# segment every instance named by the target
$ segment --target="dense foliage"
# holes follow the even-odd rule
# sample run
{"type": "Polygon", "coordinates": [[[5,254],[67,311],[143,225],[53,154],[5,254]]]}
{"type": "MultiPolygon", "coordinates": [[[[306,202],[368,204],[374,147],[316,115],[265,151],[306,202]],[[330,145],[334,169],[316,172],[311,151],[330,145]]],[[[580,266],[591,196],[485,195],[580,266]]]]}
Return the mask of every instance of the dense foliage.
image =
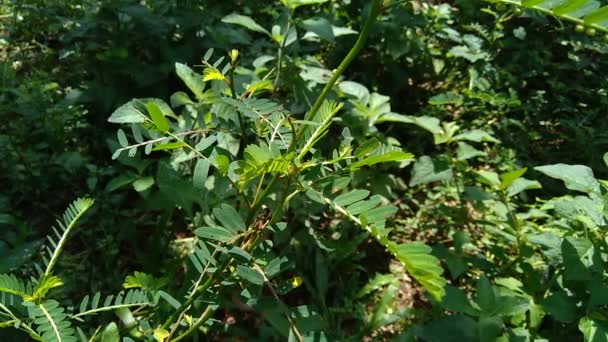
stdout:
{"type": "Polygon", "coordinates": [[[0,3],[0,186],[0,339],[52,341],[308,340],[453,341],[608,341],[608,238],[608,133],[608,79],[602,76],[608,65],[608,5],[600,0],[329,1],[325,0],[238,1],[127,0],[101,1],[12,0],[0,3]]]}

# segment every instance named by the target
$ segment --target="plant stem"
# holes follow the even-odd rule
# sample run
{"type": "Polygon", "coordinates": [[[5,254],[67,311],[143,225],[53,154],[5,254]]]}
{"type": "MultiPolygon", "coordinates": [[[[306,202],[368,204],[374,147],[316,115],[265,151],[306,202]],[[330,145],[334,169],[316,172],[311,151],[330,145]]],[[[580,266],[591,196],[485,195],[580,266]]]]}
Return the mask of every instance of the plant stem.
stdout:
{"type": "Polygon", "coordinates": [[[288,21],[286,31],[284,35],[278,50],[277,65],[277,74],[273,86],[273,92],[277,91],[282,69],[282,59],[284,50],[286,46],[287,38],[291,29],[293,12],[290,9],[288,16],[288,21]]]}
{"type": "MultiPolygon", "coordinates": [[[[369,31],[374,23],[379,13],[382,4],[382,0],[373,0],[369,15],[360,33],[356,42],[347,55],[340,64],[337,69],[335,69],[329,81],[325,86],[310,111],[305,116],[304,120],[309,121],[313,119],[320,108],[322,104],[333,88],[338,79],[357,56],[363,47],[369,33],[369,31]]],[[[301,133],[304,130],[300,130],[301,133]]]]}
{"type": "MultiPolygon", "coordinates": [[[[234,70],[236,66],[237,65],[231,65],[229,73],[230,81],[230,87],[232,98],[237,101],[237,96],[235,88],[234,75],[234,70]]],[[[244,120],[242,115],[240,111],[237,111],[238,118],[240,127],[241,127],[242,140],[243,146],[246,145],[246,129],[244,120]]]]}

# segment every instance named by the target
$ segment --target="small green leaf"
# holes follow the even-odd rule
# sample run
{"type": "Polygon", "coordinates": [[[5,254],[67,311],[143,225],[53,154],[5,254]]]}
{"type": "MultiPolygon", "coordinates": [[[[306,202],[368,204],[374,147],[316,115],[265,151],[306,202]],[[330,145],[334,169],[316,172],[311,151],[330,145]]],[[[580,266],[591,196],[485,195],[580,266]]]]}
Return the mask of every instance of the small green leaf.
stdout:
{"type": "Polygon", "coordinates": [[[223,204],[218,207],[213,209],[213,215],[222,225],[225,228],[236,234],[240,231],[245,231],[246,227],[245,223],[238,212],[231,206],[223,204]]]}
{"type": "Polygon", "coordinates": [[[353,170],[357,169],[363,166],[369,166],[374,165],[379,163],[392,162],[398,162],[412,160],[414,159],[413,154],[401,151],[391,151],[386,153],[372,156],[360,161],[355,162],[350,165],[350,169],[353,170]]]}
{"type": "Polygon", "coordinates": [[[371,153],[377,149],[380,145],[380,142],[375,138],[371,138],[363,143],[354,151],[353,155],[357,158],[361,158],[371,153]]]}
{"type": "Polygon", "coordinates": [[[366,190],[353,190],[353,191],[340,195],[334,199],[334,203],[338,206],[343,207],[345,207],[353,203],[358,202],[368,197],[370,193],[370,191],[366,190]]]}
{"type": "Polygon", "coordinates": [[[500,186],[501,190],[505,190],[506,189],[516,180],[523,176],[527,170],[527,168],[523,168],[521,169],[520,169],[504,173],[500,175],[501,182],[500,186]]]}
{"type": "Polygon", "coordinates": [[[222,175],[227,175],[229,169],[230,161],[228,157],[224,155],[217,155],[215,158],[216,165],[215,165],[222,175]]]}
{"type": "Polygon", "coordinates": [[[122,147],[127,147],[129,144],[126,136],[123,130],[118,128],[117,135],[119,143],[122,147]]]}
{"type": "Polygon", "coordinates": [[[181,303],[178,301],[173,297],[167,293],[163,291],[157,291],[158,295],[162,298],[168,303],[175,309],[177,309],[181,307],[181,303]]]}
{"type": "Polygon", "coordinates": [[[178,149],[187,146],[186,142],[178,141],[176,142],[169,143],[157,145],[151,150],[154,151],[169,150],[178,149]]]}
{"type": "Polygon", "coordinates": [[[327,19],[320,17],[316,18],[305,19],[301,23],[301,27],[308,31],[312,32],[317,35],[321,38],[327,41],[333,42],[335,38],[332,25],[327,19]]]}
{"type": "Polygon", "coordinates": [[[133,182],[133,188],[138,192],[142,192],[148,189],[153,185],[154,185],[155,181],[153,177],[142,177],[133,182]]]}
{"type": "Polygon", "coordinates": [[[510,197],[514,196],[519,193],[526,190],[538,189],[542,188],[541,184],[537,181],[529,180],[525,178],[517,178],[506,190],[507,196],[510,197]]]}
{"type": "Polygon", "coordinates": [[[234,238],[235,234],[227,229],[222,227],[202,227],[195,230],[194,233],[198,236],[202,238],[222,242],[229,242],[234,238]]]}
{"type": "Polygon", "coordinates": [[[453,174],[448,162],[442,159],[437,160],[427,156],[421,156],[416,162],[412,170],[412,175],[409,184],[410,186],[414,186],[426,184],[439,181],[448,181],[452,179],[453,174]]]}
{"type": "Polygon", "coordinates": [[[258,285],[263,285],[264,283],[264,279],[262,274],[255,270],[250,268],[239,265],[237,265],[236,268],[236,273],[243,279],[253,284],[258,285]]]}
{"type": "Polygon", "coordinates": [[[203,151],[210,147],[212,145],[217,141],[217,135],[212,135],[205,138],[200,141],[195,145],[195,149],[202,152],[203,151]]]}
{"type": "Polygon", "coordinates": [[[146,109],[152,120],[154,124],[159,131],[164,132],[168,131],[170,127],[169,123],[158,106],[152,102],[148,102],[146,105],[146,109]]]}
{"type": "Polygon", "coordinates": [[[225,23],[239,25],[244,27],[250,30],[258,32],[267,34],[269,36],[273,36],[267,30],[256,22],[251,17],[234,13],[224,17],[221,21],[225,23]]]}
{"type": "Polygon", "coordinates": [[[113,322],[112,322],[106,326],[103,331],[101,335],[101,342],[120,342],[120,336],[117,324],[113,322]]]}
{"type": "Polygon", "coordinates": [[[210,164],[207,159],[199,159],[195,167],[193,177],[193,184],[195,188],[199,189],[203,189],[208,175],[210,164]]]}
{"type": "Polygon", "coordinates": [[[154,338],[157,342],[164,342],[167,337],[169,337],[170,333],[170,332],[160,327],[155,329],[153,334],[154,338]]]}
{"type": "Polygon", "coordinates": [[[193,104],[194,103],[185,92],[180,91],[173,94],[170,99],[171,106],[175,108],[189,104],[193,104]]]}
{"type": "MultiPolygon", "coordinates": [[[[205,86],[205,84],[202,79],[202,75],[195,72],[185,64],[175,63],[175,69],[177,74],[184,83],[196,97],[198,99],[203,98],[203,93],[205,86]]],[[[173,96],[172,98],[172,106],[173,104],[173,96]]]]}
{"type": "Polygon", "coordinates": [[[493,187],[500,187],[501,183],[499,176],[496,172],[484,170],[480,170],[480,171],[475,172],[480,176],[478,180],[485,184],[489,185],[493,187]]]}

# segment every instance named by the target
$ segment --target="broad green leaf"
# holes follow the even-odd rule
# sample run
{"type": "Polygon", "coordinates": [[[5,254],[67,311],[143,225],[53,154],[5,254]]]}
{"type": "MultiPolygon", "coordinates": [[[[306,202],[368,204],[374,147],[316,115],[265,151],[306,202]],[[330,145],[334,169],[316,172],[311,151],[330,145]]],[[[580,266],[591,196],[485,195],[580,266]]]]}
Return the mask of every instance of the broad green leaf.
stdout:
{"type": "Polygon", "coordinates": [[[164,132],[168,131],[170,127],[169,123],[158,106],[154,103],[150,102],[146,104],[147,111],[150,116],[156,127],[159,131],[164,132]]]}
{"type": "Polygon", "coordinates": [[[431,254],[431,248],[422,242],[413,242],[401,244],[389,243],[388,248],[392,253],[405,267],[409,274],[413,276],[437,301],[440,301],[445,294],[444,288],[446,284],[446,280],[442,276],[443,270],[438,259],[431,254]]]}
{"type": "Polygon", "coordinates": [[[268,36],[272,36],[269,31],[268,31],[263,27],[256,22],[251,17],[234,13],[224,17],[221,21],[225,23],[239,25],[244,27],[250,30],[258,32],[267,34],[268,36]]]}
{"type": "Polygon", "coordinates": [[[520,169],[504,173],[500,175],[501,182],[500,186],[501,190],[505,190],[507,188],[516,180],[523,176],[527,170],[527,168],[523,168],[521,169],[520,169]]]}
{"type": "Polygon", "coordinates": [[[332,26],[330,22],[326,19],[321,17],[313,18],[303,20],[300,25],[306,30],[314,33],[326,41],[333,42],[335,38],[332,26]]]}
{"type": "Polygon", "coordinates": [[[578,326],[580,331],[583,333],[585,342],[608,342],[608,326],[605,321],[598,321],[586,316],[581,319],[578,326]]]}
{"type": "Polygon", "coordinates": [[[223,204],[218,207],[213,209],[213,216],[221,223],[223,227],[229,230],[235,234],[241,231],[245,231],[246,227],[245,223],[238,212],[231,206],[223,204]]]}
{"type": "Polygon", "coordinates": [[[517,178],[506,190],[507,196],[510,197],[514,196],[523,191],[527,190],[538,189],[542,188],[541,184],[537,181],[529,180],[525,178],[517,178]]]}
{"type": "Polygon", "coordinates": [[[410,186],[414,186],[426,184],[439,181],[448,181],[452,179],[452,171],[448,163],[444,160],[435,160],[428,156],[421,156],[416,162],[412,170],[412,175],[409,184],[410,186]]]}
{"type": "Polygon", "coordinates": [[[142,192],[150,188],[155,182],[153,177],[142,177],[133,182],[133,188],[138,192],[142,192]]]}
{"type": "Polygon", "coordinates": [[[475,157],[482,156],[486,156],[487,154],[485,152],[478,150],[472,146],[464,142],[458,142],[458,146],[456,151],[457,159],[460,160],[467,160],[475,157]]]}
{"type": "Polygon", "coordinates": [[[108,120],[109,122],[114,123],[141,123],[145,121],[146,117],[143,111],[145,108],[142,103],[137,100],[132,100],[127,103],[121,106],[112,113],[108,120]]]}
{"type": "Polygon", "coordinates": [[[503,323],[501,318],[494,316],[489,317],[481,317],[478,322],[479,341],[497,341],[497,338],[500,334],[503,329],[503,323]]]}
{"type": "Polygon", "coordinates": [[[236,268],[236,273],[243,279],[253,284],[258,285],[263,285],[264,283],[264,279],[262,274],[255,270],[241,265],[237,265],[236,268]]]}
{"type": "Polygon", "coordinates": [[[337,84],[339,89],[346,94],[355,97],[359,101],[365,103],[368,101],[370,94],[367,88],[359,83],[351,81],[344,81],[337,84]]]}
{"type": "Polygon", "coordinates": [[[576,298],[568,295],[565,291],[561,290],[553,293],[547,298],[543,300],[541,304],[543,309],[555,319],[561,322],[570,322],[574,321],[577,317],[577,312],[576,298]]]}
{"type": "Polygon", "coordinates": [[[195,188],[199,189],[203,189],[208,175],[210,164],[208,159],[199,159],[195,167],[193,177],[193,184],[195,188]]]}
{"type": "MultiPolygon", "coordinates": [[[[179,77],[195,96],[198,99],[202,99],[205,86],[205,84],[202,79],[202,75],[195,72],[189,67],[187,65],[179,63],[175,63],[175,68],[176,72],[179,77]]],[[[187,101],[190,101],[186,94],[180,95],[179,103],[184,105],[187,97],[187,101]]],[[[173,104],[173,96],[172,98],[172,106],[173,104]]],[[[175,94],[182,93],[183,92],[179,92],[175,94]]]]}
{"type": "Polygon", "coordinates": [[[413,124],[418,126],[433,134],[439,134],[442,129],[440,120],[434,117],[424,116],[408,116],[400,114],[394,113],[386,113],[379,117],[378,122],[397,122],[413,124]]]}
{"type": "Polygon", "coordinates": [[[496,172],[484,170],[480,170],[480,171],[475,172],[480,176],[478,180],[485,184],[489,185],[493,187],[500,187],[501,183],[499,176],[496,172]]]}
{"type": "Polygon", "coordinates": [[[471,304],[471,302],[464,291],[455,287],[447,285],[445,288],[446,293],[441,302],[441,306],[445,309],[454,312],[458,312],[465,313],[472,316],[479,316],[479,310],[475,309],[471,304]]]}
{"type": "Polygon", "coordinates": [[[593,172],[589,167],[581,165],[569,165],[560,163],[558,164],[535,167],[534,169],[550,177],[562,180],[567,188],[571,190],[584,192],[590,194],[594,193],[599,195],[600,191],[600,187],[599,183],[594,176],[593,172]]]}
{"type": "Polygon", "coordinates": [[[564,275],[564,279],[576,281],[588,280],[590,276],[589,271],[594,264],[595,260],[593,259],[594,249],[593,243],[589,240],[585,238],[577,238],[572,236],[568,236],[563,241],[561,247],[563,260],[563,264],[565,269],[564,275]]]}
{"type": "Polygon", "coordinates": [[[490,282],[486,277],[482,275],[479,279],[477,283],[477,292],[475,301],[480,306],[481,310],[488,313],[494,311],[497,305],[501,305],[497,301],[497,294],[494,288],[490,282]]]}
{"type": "Polygon", "coordinates": [[[194,103],[185,92],[179,91],[178,91],[171,96],[170,100],[171,106],[175,108],[186,105],[190,104],[194,104],[194,103]]]}

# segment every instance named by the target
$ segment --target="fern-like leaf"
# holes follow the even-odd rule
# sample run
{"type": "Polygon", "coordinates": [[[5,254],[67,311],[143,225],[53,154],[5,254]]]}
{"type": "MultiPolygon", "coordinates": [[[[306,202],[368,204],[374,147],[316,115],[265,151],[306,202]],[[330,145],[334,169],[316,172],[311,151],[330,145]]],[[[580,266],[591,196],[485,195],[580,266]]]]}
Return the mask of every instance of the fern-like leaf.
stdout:
{"type": "Polygon", "coordinates": [[[244,159],[238,162],[239,167],[236,172],[239,174],[239,183],[243,187],[251,180],[265,172],[273,174],[278,174],[287,173],[291,160],[293,154],[281,155],[279,149],[275,147],[273,148],[262,143],[259,145],[250,145],[245,148],[244,153],[244,159]]]}
{"type": "Polygon", "coordinates": [[[536,0],[489,0],[492,2],[501,2],[507,4],[516,5],[531,9],[566,20],[597,30],[608,32],[608,6],[600,7],[602,2],[595,0],[568,0],[558,1],[536,0]]]}
{"type": "MultiPolygon", "coordinates": [[[[30,296],[31,292],[31,286],[29,286],[29,292],[27,288],[27,283],[13,275],[5,274],[0,274],[0,292],[20,297],[24,299],[30,296]]],[[[0,303],[6,303],[1,296],[0,298],[0,303]]]]}
{"type": "Polygon", "coordinates": [[[410,274],[438,301],[446,294],[444,288],[446,281],[442,275],[443,271],[437,258],[430,254],[432,248],[422,243],[396,244],[388,239],[389,230],[385,228],[386,219],[394,214],[398,209],[392,205],[381,205],[381,197],[376,195],[366,200],[370,192],[366,190],[354,190],[331,199],[318,192],[311,190],[307,194],[313,199],[323,201],[358,225],[370,232],[372,236],[399,260],[410,274]]]}
{"type": "Polygon", "coordinates": [[[43,258],[45,258],[45,262],[46,268],[43,274],[45,276],[50,275],[54,267],[63,248],[69,234],[83,214],[93,205],[94,200],[89,198],[80,198],[71,203],[63,214],[62,220],[57,220],[58,228],[53,227],[55,238],[51,236],[47,236],[49,243],[46,247],[46,256],[43,251],[43,258]]]}
{"type": "Polygon", "coordinates": [[[258,119],[269,115],[276,112],[280,112],[283,110],[281,105],[278,104],[267,99],[259,98],[261,99],[251,98],[240,101],[227,97],[222,97],[221,100],[227,104],[233,106],[236,110],[240,112],[246,116],[254,119],[258,119]]]}
{"type": "Polygon", "coordinates": [[[115,310],[123,308],[139,307],[144,306],[153,305],[155,302],[147,291],[136,289],[138,290],[121,291],[116,296],[112,295],[107,296],[101,303],[101,295],[98,291],[91,299],[89,296],[85,296],[79,305],[78,312],[70,316],[74,319],[81,320],[84,316],[96,314],[102,312],[115,310]]]}
{"type": "Polygon", "coordinates": [[[42,342],[75,342],[78,340],[74,335],[75,331],[72,327],[64,308],[60,306],[58,302],[53,300],[49,300],[41,303],[25,302],[22,304],[28,308],[29,317],[33,320],[36,326],[36,330],[40,335],[42,342]]]}
{"type": "Polygon", "coordinates": [[[344,103],[337,103],[331,100],[325,100],[314,118],[311,119],[311,123],[317,127],[306,127],[303,132],[304,143],[297,158],[298,161],[302,159],[324,135],[327,133],[333,118],[342,107],[344,103]]]}
{"type": "Polygon", "coordinates": [[[390,242],[386,247],[404,266],[409,274],[413,276],[436,300],[440,301],[445,294],[444,288],[446,284],[446,280],[442,276],[443,270],[440,265],[440,261],[436,257],[431,254],[432,248],[421,242],[398,244],[390,242]]]}

